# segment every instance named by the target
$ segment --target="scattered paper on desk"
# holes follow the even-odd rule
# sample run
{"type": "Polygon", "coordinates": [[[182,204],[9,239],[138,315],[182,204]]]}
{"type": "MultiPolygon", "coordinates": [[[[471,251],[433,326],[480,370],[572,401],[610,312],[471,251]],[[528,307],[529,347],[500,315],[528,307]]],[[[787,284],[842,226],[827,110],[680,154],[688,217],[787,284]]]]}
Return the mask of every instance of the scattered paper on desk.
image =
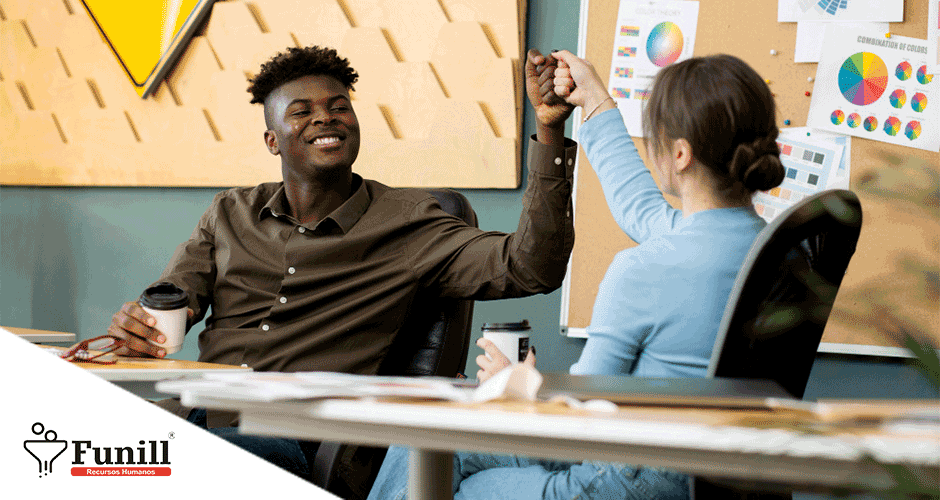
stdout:
{"type": "Polygon", "coordinates": [[[780,158],[785,170],[785,176],[782,184],[768,191],[758,191],[752,198],[755,209],[760,216],[769,222],[785,210],[804,198],[829,188],[831,180],[836,175],[845,147],[836,143],[807,137],[795,138],[789,135],[780,135],[777,140],[781,153],[780,158]]]}
{"type": "Polygon", "coordinates": [[[524,363],[520,363],[502,370],[483,383],[474,391],[472,399],[475,402],[482,402],[494,400],[514,400],[535,401],[538,391],[541,386],[543,379],[542,375],[534,368],[524,363]]]}
{"type": "Polygon", "coordinates": [[[778,22],[792,22],[812,20],[819,21],[867,21],[904,22],[904,0],[778,0],[778,22]]]}
{"type": "Polygon", "coordinates": [[[194,395],[219,398],[266,402],[284,400],[299,400],[338,397],[375,397],[379,396],[410,397],[464,401],[471,400],[473,389],[456,380],[432,377],[386,377],[324,372],[279,373],[275,372],[248,372],[244,373],[217,373],[206,374],[200,379],[194,379],[158,382],[157,390],[181,395],[184,401],[194,395]]]}
{"type": "Polygon", "coordinates": [[[880,31],[886,34],[889,30],[889,24],[885,22],[842,22],[834,23],[819,21],[799,21],[797,25],[796,43],[794,53],[794,63],[818,63],[822,54],[825,31],[826,27],[835,24],[851,27],[855,29],[871,31],[880,31]]]}
{"type": "Polygon", "coordinates": [[[863,31],[834,24],[826,29],[823,54],[818,66],[807,123],[811,127],[873,140],[930,151],[940,151],[940,80],[934,82],[934,75],[928,72],[926,64],[927,46],[926,41],[902,36],[885,37],[884,33],[876,31],[863,31]]]}
{"type": "Polygon", "coordinates": [[[608,80],[608,89],[623,117],[629,133],[637,138],[642,136],[642,110],[648,98],[652,82],[661,68],[677,61],[688,59],[693,55],[699,7],[699,2],[674,0],[658,2],[624,0],[620,2],[612,50],[611,68],[608,80]]]}

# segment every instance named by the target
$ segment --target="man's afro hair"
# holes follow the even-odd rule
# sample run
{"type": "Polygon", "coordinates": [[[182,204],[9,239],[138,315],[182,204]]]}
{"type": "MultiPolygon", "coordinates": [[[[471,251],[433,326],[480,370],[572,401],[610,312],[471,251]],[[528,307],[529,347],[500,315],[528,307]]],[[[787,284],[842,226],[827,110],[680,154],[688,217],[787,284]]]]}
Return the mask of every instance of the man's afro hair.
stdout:
{"type": "Polygon", "coordinates": [[[340,57],[335,49],[316,46],[311,46],[304,48],[289,47],[286,52],[281,52],[262,65],[259,73],[255,78],[249,80],[251,84],[247,89],[252,95],[251,103],[262,103],[270,93],[283,84],[306,76],[315,75],[330,76],[337,79],[349,90],[354,90],[353,85],[359,77],[358,73],[350,67],[348,59],[340,57]]]}

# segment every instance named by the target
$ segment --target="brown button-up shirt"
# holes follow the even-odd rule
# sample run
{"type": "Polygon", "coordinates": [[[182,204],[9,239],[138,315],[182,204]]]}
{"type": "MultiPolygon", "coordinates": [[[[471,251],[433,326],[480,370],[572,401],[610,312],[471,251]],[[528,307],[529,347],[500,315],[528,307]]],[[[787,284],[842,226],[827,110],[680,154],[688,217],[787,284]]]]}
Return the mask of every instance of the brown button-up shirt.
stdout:
{"type": "Polygon", "coordinates": [[[574,240],[571,212],[572,175],[577,146],[572,140],[558,148],[530,141],[529,178],[517,232],[511,234],[476,229],[442,211],[434,196],[417,189],[396,189],[357,176],[353,195],[330,215],[314,224],[301,224],[289,214],[283,183],[267,183],[251,188],[236,188],[218,194],[189,239],[178,247],[160,280],[176,283],[189,293],[196,323],[211,310],[199,338],[200,361],[249,366],[258,371],[327,371],[374,374],[397,335],[409,311],[418,306],[419,292],[455,298],[484,300],[517,297],[552,291],[561,285],[574,240]]]}

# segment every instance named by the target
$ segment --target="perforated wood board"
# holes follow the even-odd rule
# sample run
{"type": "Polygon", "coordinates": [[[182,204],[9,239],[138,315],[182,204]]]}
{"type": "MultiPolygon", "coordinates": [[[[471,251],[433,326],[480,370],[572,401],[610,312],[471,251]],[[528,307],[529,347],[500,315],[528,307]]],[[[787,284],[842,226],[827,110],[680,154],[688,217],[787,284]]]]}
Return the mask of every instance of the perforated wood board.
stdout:
{"type": "Polygon", "coordinates": [[[279,158],[269,155],[262,141],[264,126],[261,107],[248,104],[247,77],[257,72],[262,62],[289,46],[323,45],[336,47],[361,75],[352,99],[363,130],[362,147],[354,171],[393,186],[477,188],[516,188],[520,181],[520,139],[522,118],[521,59],[523,55],[525,0],[233,0],[216,2],[206,23],[152,97],[140,99],[78,0],[0,0],[0,116],[0,183],[9,185],[76,186],[238,186],[281,179],[279,158]]]}

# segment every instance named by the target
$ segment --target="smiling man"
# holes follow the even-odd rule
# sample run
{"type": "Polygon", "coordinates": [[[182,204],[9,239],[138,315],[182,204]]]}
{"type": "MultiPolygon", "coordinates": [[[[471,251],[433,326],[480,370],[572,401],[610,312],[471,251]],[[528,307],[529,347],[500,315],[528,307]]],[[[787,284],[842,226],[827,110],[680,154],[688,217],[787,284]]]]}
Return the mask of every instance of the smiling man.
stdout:
{"type": "MultiPolygon", "coordinates": [[[[420,309],[425,298],[501,299],[550,292],[561,285],[574,239],[571,215],[571,185],[576,143],[564,138],[563,129],[572,108],[564,103],[544,103],[542,97],[551,95],[553,60],[531,50],[526,63],[526,88],[537,115],[537,136],[530,141],[528,182],[517,232],[508,234],[477,229],[444,212],[431,194],[417,189],[396,189],[361,177],[352,171],[360,146],[360,128],[349,94],[359,75],[332,48],[290,48],[264,64],[250,85],[251,103],[263,103],[267,130],[263,134],[268,151],[280,157],[283,181],[219,192],[189,239],[179,246],[159,281],[170,281],[189,293],[190,326],[209,314],[199,338],[200,361],[249,366],[257,371],[324,371],[375,374],[395,337],[399,336],[411,310],[420,309]]],[[[176,400],[164,400],[159,405],[296,474],[307,477],[311,444],[290,440],[238,435],[233,414],[185,408],[176,400]]],[[[162,334],[153,328],[153,319],[135,302],[127,302],[114,316],[109,332],[127,339],[130,352],[162,358],[166,352],[146,340],[161,342],[162,334]]]]}

